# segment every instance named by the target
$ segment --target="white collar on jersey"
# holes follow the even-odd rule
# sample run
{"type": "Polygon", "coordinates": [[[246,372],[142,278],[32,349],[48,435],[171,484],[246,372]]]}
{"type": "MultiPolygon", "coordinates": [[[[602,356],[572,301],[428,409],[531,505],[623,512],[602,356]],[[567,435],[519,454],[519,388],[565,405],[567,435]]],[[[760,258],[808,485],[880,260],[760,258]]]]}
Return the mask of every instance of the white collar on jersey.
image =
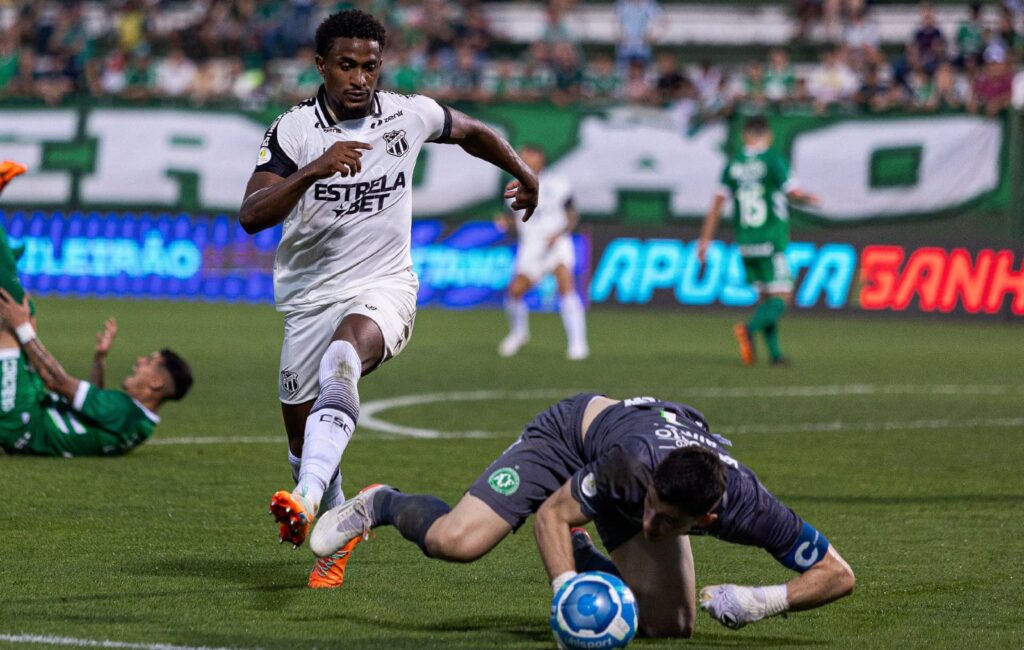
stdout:
{"type": "MultiPolygon", "coordinates": [[[[331,109],[327,100],[325,86],[321,85],[318,90],[316,98],[316,102],[317,116],[322,126],[327,127],[333,126],[340,121],[331,109]]],[[[382,108],[378,92],[375,90],[372,100],[372,112],[361,118],[354,119],[364,119],[367,117],[379,118],[382,114],[382,108]]]]}

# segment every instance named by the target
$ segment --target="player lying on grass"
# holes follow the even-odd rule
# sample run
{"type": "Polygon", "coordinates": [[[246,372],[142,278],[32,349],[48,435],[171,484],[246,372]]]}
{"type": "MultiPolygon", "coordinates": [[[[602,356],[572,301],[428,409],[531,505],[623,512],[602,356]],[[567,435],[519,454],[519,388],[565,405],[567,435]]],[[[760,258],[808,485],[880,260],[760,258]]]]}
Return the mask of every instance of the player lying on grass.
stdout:
{"type": "Polygon", "coordinates": [[[123,454],[147,440],[160,420],[157,413],[165,401],[182,399],[193,382],[189,366],[173,351],[166,349],[138,358],[120,390],[104,389],[105,359],[117,332],[116,322],[111,318],[98,335],[90,381],[71,377],[40,341],[33,326],[27,294],[19,304],[5,288],[0,288],[0,315],[5,325],[0,334],[0,446],[9,454],[31,454],[68,457],[123,454]]]}
{"type": "Polygon", "coordinates": [[[690,636],[696,615],[694,569],[688,534],[709,534],[725,541],[762,547],[786,567],[802,574],[784,584],[772,586],[713,585],[700,591],[701,607],[722,623],[734,629],[778,613],[815,608],[852,593],[855,574],[827,539],[766,490],[753,472],[726,453],[730,442],[710,432],[702,414],[691,407],[646,397],[617,401],[597,394],[581,394],[558,403],[536,416],[514,443],[476,480],[454,509],[435,496],[405,494],[385,485],[374,485],[321,517],[310,537],[311,549],[322,557],[357,539],[365,539],[372,527],[392,524],[404,538],[416,543],[428,557],[457,562],[471,562],[483,556],[536,512],[535,532],[539,550],[555,591],[578,571],[602,570],[622,576],[638,598],[641,631],[651,637],[690,636]],[[611,559],[598,552],[583,529],[572,529],[593,520],[611,559]]]}

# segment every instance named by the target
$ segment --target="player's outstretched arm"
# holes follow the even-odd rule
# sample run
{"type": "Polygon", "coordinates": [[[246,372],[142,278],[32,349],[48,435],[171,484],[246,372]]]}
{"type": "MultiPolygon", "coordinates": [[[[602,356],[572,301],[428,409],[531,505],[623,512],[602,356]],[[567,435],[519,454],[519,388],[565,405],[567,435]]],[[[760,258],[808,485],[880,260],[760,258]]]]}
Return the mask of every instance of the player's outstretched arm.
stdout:
{"type": "Polygon", "coordinates": [[[508,185],[505,198],[513,198],[510,208],[515,211],[524,210],[523,221],[528,220],[537,206],[539,185],[536,175],[519,156],[511,145],[491,128],[461,112],[453,109],[449,109],[452,120],[451,132],[446,142],[458,145],[471,155],[486,161],[510,173],[516,180],[508,185]]]}
{"type": "Polygon", "coordinates": [[[725,626],[736,629],[765,618],[789,611],[807,610],[822,606],[851,594],[855,585],[855,577],[850,567],[834,548],[830,546],[825,556],[799,576],[782,585],[753,587],[730,584],[708,586],[702,589],[700,595],[700,607],[725,626]]]}
{"type": "Polygon", "coordinates": [[[117,334],[117,326],[116,319],[110,317],[105,321],[103,330],[97,333],[92,366],[90,377],[90,383],[99,388],[103,388],[105,383],[105,363],[106,357],[113,344],[115,338],[117,334]]]}
{"type": "Polygon", "coordinates": [[[701,263],[705,262],[707,248],[717,229],[723,207],[726,199],[725,195],[721,193],[717,193],[714,197],[712,204],[704,217],[697,253],[698,258],[701,263]]]}
{"type": "Polygon", "coordinates": [[[318,158],[285,178],[272,172],[257,171],[252,174],[245,190],[245,196],[239,211],[239,221],[246,233],[253,234],[281,223],[295,207],[308,188],[318,180],[338,174],[346,177],[361,172],[361,151],[372,149],[371,144],[355,141],[335,142],[318,158]]]}
{"type": "Polygon", "coordinates": [[[799,189],[791,189],[786,195],[790,202],[814,207],[821,204],[820,199],[816,194],[805,192],[799,189]]]}
{"type": "Polygon", "coordinates": [[[567,580],[576,574],[572,546],[571,527],[584,525],[591,519],[582,512],[581,504],[572,496],[570,482],[566,482],[543,503],[536,514],[535,534],[540,554],[555,592],[567,580]]]}
{"type": "Polygon", "coordinates": [[[787,595],[790,612],[816,608],[849,595],[853,592],[855,584],[855,576],[849,565],[839,554],[834,547],[830,546],[825,558],[802,574],[787,583],[787,595]]]}
{"type": "Polygon", "coordinates": [[[27,293],[19,305],[5,289],[0,288],[0,317],[15,334],[31,363],[48,389],[70,401],[73,399],[81,381],[69,375],[60,364],[40,342],[30,321],[29,297],[27,293]]]}

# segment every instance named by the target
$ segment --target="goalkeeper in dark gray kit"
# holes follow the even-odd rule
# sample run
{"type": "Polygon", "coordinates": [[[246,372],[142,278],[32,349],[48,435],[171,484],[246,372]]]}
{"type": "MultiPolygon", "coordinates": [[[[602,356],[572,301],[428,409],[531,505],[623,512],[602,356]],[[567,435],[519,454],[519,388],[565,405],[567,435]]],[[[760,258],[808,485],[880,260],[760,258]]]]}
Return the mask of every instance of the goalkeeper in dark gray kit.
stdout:
{"type": "Polygon", "coordinates": [[[700,607],[729,628],[737,628],[783,612],[815,608],[853,593],[855,574],[827,539],[766,489],[751,470],[734,459],[727,450],[731,442],[711,432],[703,415],[692,407],[644,396],[620,401],[596,394],[582,394],[563,400],[536,416],[512,445],[480,475],[453,509],[435,496],[405,494],[385,485],[375,484],[322,516],[311,535],[311,549],[325,557],[376,526],[391,525],[430,557],[455,562],[470,562],[484,555],[534,513],[537,544],[555,591],[578,571],[602,570],[621,576],[638,598],[641,633],[654,637],[691,635],[697,603],[692,555],[688,535],[707,534],[729,542],[762,547],[786,567],[801,574],[785,583],[771,586],[712,585],[700,591],[700,607]],[[581,526],[593,520],[610,558],[597,550],[581,526]]]}

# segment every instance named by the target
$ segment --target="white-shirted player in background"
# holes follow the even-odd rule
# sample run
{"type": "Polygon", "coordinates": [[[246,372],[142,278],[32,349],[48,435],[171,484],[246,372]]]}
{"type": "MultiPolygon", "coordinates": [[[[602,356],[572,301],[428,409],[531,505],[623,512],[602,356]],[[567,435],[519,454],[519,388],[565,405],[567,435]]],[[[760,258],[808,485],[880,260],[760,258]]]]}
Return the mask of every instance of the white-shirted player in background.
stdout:
{"type": "MultiPolygon", "coordinates": [[[[411,261],[411,185],[416,158],[424,142],[452,143],[508,172],[515,178],[505,193],[528,219],[537,203],[538,178],[504,139],[480,122],[423,96],[406,96],[377,90],[387,37],[381,24],[369,14],[354,10],[332,14],[316,29],[316,65],[324,81],[316,97],[303,101],[279,117],[268,129],[240,209],[239,220],[247,232],[255,233],[283,222],[283,232],[275,260],[275,303],[285,316],[279,387],[295,490],[275,492],[269,509],[279,524],[279,539],[301,545],[318,510],[343,503],[339,462],[355,428],[359,411],[358,380],[401,351],[412,333],[418,285],[411,261]]],[[[351,546],[316,564],[309,580],[310,587],[340,587],[351,546]]]]}
{"type": "Polygon", "coordinates": [[[575,290],[573,275],[575,255],[571,234],[578,223],[578,215],[574,207],[571,184],[565,177],[545,171],[546,155],[538,146],[528,145],[520,149],[521,158],[541,177],[540,193],[536,209],[529,221],[517,224],[514,218],[503,215],[499,220],[499,225],[514,226],[517,231],[519,240],[514,269],[515,274],[508,290],[506,309],[511,331],[501,342],[498,349],[501,356],[508,357],[515,355],[529,340],[528,307],[523,297],[526,292],[548,273],[554,274],[560,298],[560,311],[568,342],[567,357],[572,360],[585,359],[589,354],[586,332],[584,304],[575,290]]]}

